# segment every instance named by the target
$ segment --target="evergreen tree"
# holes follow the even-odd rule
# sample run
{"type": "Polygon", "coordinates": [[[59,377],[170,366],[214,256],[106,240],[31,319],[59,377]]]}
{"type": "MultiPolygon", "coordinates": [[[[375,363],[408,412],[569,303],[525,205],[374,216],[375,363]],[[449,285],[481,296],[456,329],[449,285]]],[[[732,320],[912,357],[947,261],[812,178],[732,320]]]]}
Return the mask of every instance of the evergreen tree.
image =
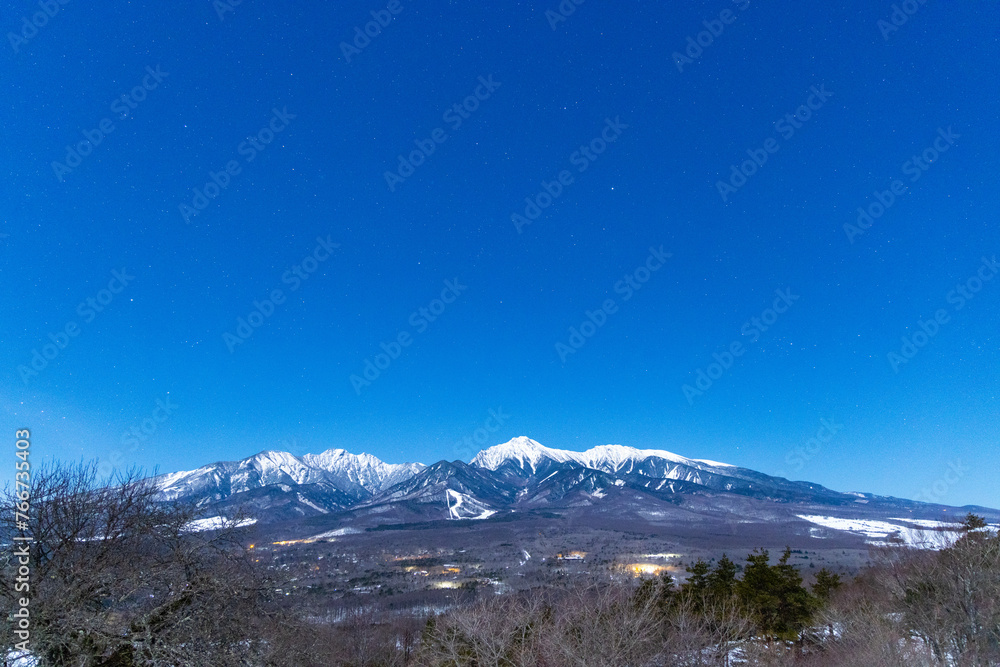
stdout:
{"type": "Polygon", "coordinates": [[[776,574],[769,565],[769,554],[767,550],[759,549],[748,555],[743,577],[736,586],[737,594],[741,603],[749,612],[760,632],[770,634],[777,623],[778,599],[776,595],[777,587],[776,574]]]}
{"type": "Polygon", "coordinates": [[[778,615],[778,623],[775,629],[777,636],[784,638],[796,638],[799,632],[808,622],[816,605],[816,601],[805,588],[802,584],[802,577],[796,568],[789,564],[791,553],[790,547],[786,547],[782,557],[774,568],[778,585],[777,596],[779,600],[778,615]]]}
{"type": "Polygon", "coordinates": [[[813,594],[822,602],[827,602],[830,598],[833,592],[843,584],[839,575],[832,573],[824,567],[816,575],[816,580],[812,587],[813,594]]]}
{"type": "Polygon", "coordinates": [[[707,585],[709,594],[714,600],[719,601],[727,600],[734,595],[737,579],[736,580],[737,569],[736,564],[723,553],[715,568],[708,577],[707,585]]]}
{"type": "Polygon", "coordinates": [[[676,593],[672,576],[668,572],[663,572],[660,577],[656,594],[656,605],[662,614],[666,614],[672,607],[675,601],[676,593]]]}
{"type": "Polygon", "coordinates": [[[795,639],[808,621],[816,601],[802,585],[802,579],[796,568],[788,563],[792,552],[787,548],[776,565],[770,565],[768,550],[758,550],[748,556],[743,578],[736,586],[737,593],[742,604],[747,608],[761,633],[767,635],[785,639],[795,639]]]}
{"type": "Polygon", "coordinates": [[[690,575],[688,579],[682,586],[682,592],[697,598],[703,597],[708,591],[708,582],[710,567],[704,560],[698,559],[695,564],[686,568],[686,570],[690,575]]]}
{"type": "Polygon", "coordinates": [[[663,572],[658,579],[645,579],[636,590],[632,598],[635,608],[640,609],[650,604],[655,605],[657,611],[663,618],[667,617],[674,606],[677,592],[675,588],[673,579],[669,573],[663,572]]]}

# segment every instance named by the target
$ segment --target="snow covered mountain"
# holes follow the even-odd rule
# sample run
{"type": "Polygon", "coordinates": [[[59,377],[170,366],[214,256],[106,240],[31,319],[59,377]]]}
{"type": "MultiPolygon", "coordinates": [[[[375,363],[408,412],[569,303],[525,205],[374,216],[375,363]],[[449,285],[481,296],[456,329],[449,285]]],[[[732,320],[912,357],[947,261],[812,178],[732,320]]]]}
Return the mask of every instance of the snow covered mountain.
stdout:
{"type": "Polygon", "coordinates": [[[285,452],[265,451],[241,461],[216,463],[191,471],[167,474],[157,478],[163,500],[187,500],[219,507],[220,512],[237,505],[248,508],[263,522],[327,514],[347,513],[371,524],[430,521],[448,518],[510,517],[518,512],[545,512],[590,508],[606,514],[654,515],[668,505],[738,513],[750,503],[756,507],[801,506],[849,508],[868,511],[920,507],[921,503],[866,494],[837,492],[816,484],[788,480],[712,460],[687,458],[664,450],[605,445],[579,452],[550,448],[524,436],[481,450],[470,463],[441,461],[429,466],[418,463],[388,464],[369,454],[354,455],[341,448],[299,457],[285,452]]]}
{"type": "Polygon", "coordinates": [[[689,459],[664,450],[641,450],[620,445],[608,445],[598,446],[582,452],[553,449],[544,446],[536,441],[522,435],[509,441],[481,451],[472,459],[471,464],[478,467],[497,470],[506,464],[514,462],[520,468],[534,472],[545,461],[577,463],[585,467],[611,472],[616,472],[627,468],[630,473],[639,462],[651,459],[661,459],[668,462],[694,467],[733,468],[729,465],[706,460],[689,459]]]}
{"type": "Polygon", "coordinates": [[[737,473],[739,469],[728,464],[700,459],[691,459],[663,450],[643,450],[620,445],[602,445],[580,452],[561,450],[548,448],[529,438],[522,436],[481,451],[473,458],[471,465],[509,476],[529,479],[540,474],[549,475],[559,466],[583,467],[611,474],[637,474],[657,479],[673,479],[709,486],[720,477],[730,477],[737,473]]]}
{"type": "Polygon", "coordinates": [[[370,493],[378,493],[393,485],[403,481],[422,471],[426,466],[420,463],[388,464],[369,454],[363,453],[358,455],[352,454],[343,449],[331,449],[317,455],[306,454],[301,459],[304,464],[325,471],[333,482],[344,489],[355,487],[370,493]]]}
{"type": "Polygon", "coordinates": [[[557,479],[559,474],[583,468],[603,472],[617,482],[637,484],[645,488],[672,489],[674,493],[679,489],[725,492],[756,496],[766,495],[782,499],[805,496],[845,497],[820,486],[785,480],[728,464],[704,459],[691,459],[664,450],[640,449],[619,445],[602,445],[580,452],[551,449],[527,437],[519,437],[479,452],[472,460],[471,466],[492,471],[513,484],[527,486],[549,479],[557,479]],[[668,480],[692,486],[652,484],[654,480],[668,480]]]}
{"type": "Polygon", "coordinates": [[[342,449],[332,449],[317,455],[307,454],[301,458],[285,452],[265,451],[241,461],[216,463],[193,470],[160,475],[156,480],[162,500],[172,500],[196,498],[201,501],[220,501],[235,495],[274,486],[287,492],[298,487],[310,487],[333,496],[340,496],[333,506],[345,506],[368,498],[418,473],[426,467],[419,463],[388,464],[369,454],[354,455],[342,449]]]}
{"type": "MultiPolygon", "coordinates": [[[[216,463],[193,470],[162,475],[158,479],[164,501],[195,497],[217,501],[266,487],[290,488],[311,485],[344,495],[357,502],[367,501],[400,484],[390,497],[402,497],[423,487],[442,483],[442,470],[439,464],[425,474],[426,480],[412,480],[428,467],[420,463],[388,464],[369,454],[353,454],[343,449],[331,449],[319,454],[307,454],[301,457],[278,451],[265,451],[241,461],[216,463]]],[[[669,479],[711,486],[720,474],[740,470],[727,464],[687,458],[662,450],[643,450],[617,445],[606,445],[579,452],[548,448],[527,437],[522,436],[479,452],[469,464],[461,464],[461,468],[489,489],[489,496],[505,495],[504,486],[520,487],[560,470],[586,468],[612,474],[637,474],[656,479],[669,479]],[[483,475],[474,473],[475,468],[482,471],[491,482],[482,483],[483,475]]],[[[455,463],[444,465],[449,472],[444,478],[464,477],[455,473],[455,463]]],[[[465,488],[455,491],[470,492],[465,488]]]]}

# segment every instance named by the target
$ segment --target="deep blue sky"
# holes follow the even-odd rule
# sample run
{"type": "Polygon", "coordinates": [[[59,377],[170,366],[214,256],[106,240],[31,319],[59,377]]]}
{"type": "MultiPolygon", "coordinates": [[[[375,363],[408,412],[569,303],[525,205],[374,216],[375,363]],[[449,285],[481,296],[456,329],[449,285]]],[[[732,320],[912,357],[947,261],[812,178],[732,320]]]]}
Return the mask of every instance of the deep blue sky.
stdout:
{"type": "MultiPolygon", "coordinates": [[[[0,108],[3,210],[0,228],[0,280],[7,299],[0,315],[0,433],[13,451],[14,428],[31,427],[35,459],[102,457],[107,464],[186,469],[275,447],[301,454],[339,446],[392,461],[469,458],[464,444],[498,407],[508,416],[485,444],[527,434],[548,446],[580,449],[607,443],[666,449],[850,490],[914,497],[938,482],[936,500],[997,506],[1000,280],[989,282],[959,311],[947,295],[999,252],[998,4],[928,2],[886,39],[877,22],[890,19],[893,3],[584,3],[553,31],[545,15],[557,2],[409,4],[349,63],[340,49],[384,2],[276,3],[245,0],[220,20],[210,0],[173,4],[140,0],[129,3],[68,3],[16,51],[6,37],[0,56],[6,98],[0,108]],[[510,217],[565,168],[574,180],[539,218],[518,233],[510,217]],[[383,174],[438,127],[448,138],[392,193],[383,174]],[[287,300],[232,353],[222,337],[277,287],[287,300]],[[554,347],[609,297],[617,307],[594,337],[563,362],[554,347]],[[186,225],[178,208],[232,159],[241,168],[220,195],[186,225]],[[413,341],[359,397],[349,379],[402,331],[413,341]],[[681,389],[735,340],[746,351],[709,389],[689,403],[681,389]],[[898,178],[907,192],[851,244],[843,227],[898,178]],[[949,320],[897,373],[886,357],[940,308],[949,320]],[[116,128],[60,182],[51,166],[105,118],[116,128]],[[716,184],[769,140],[778,151],[724,203],[716,184]],[[679,73],[673,56],[728,7],[737,19],[679,73]],[[800,298],[756,342],[740,331],[787,287],[800,298]],[[628,301],[614,286],[661,246],[673,256],[628,301]],[[19,369],[70,321],[80,333],[27,383],[19,369]],[[340,247],[295,291],[281,277],[327,237],[340,247]],[[409,318],[455,278],[468,288],[423,332],[409,318]],[[238,147],[285,107],[295,117],[251,163],[238,147]],[[950,127],[960,137],[913,183],[903,165],[950,127]],[[601,134],[608,118],[629,126],[583,173],[571,156],[601,134]],[[442,115],[491,76],[500,84],[456,130],[442,115]],[[791,137],[773,124],[808,101],[812,85],[833,93],[791,137]],[[100,293],[122,267],[135,278],[91,321],[76,305],[100,293]],[[110,106],[159,66],[166,75],[123,120],[110,106]],[[177,408],[143,441],[122,439],[168,398],[177,408]],[[823,419],[843,426],[828,442],[798,456],[823,419]]],[[[5,1],[3,31],[18,31],[38,4],[5,1]]]]}

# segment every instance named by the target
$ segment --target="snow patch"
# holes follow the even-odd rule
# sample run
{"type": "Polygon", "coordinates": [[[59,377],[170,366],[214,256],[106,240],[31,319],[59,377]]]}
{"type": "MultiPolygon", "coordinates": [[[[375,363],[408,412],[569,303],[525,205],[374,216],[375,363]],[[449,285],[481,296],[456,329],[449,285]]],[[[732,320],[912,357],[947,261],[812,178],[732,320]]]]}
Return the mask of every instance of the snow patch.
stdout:
{"type": "Polygon", "coordinates": [[[446,489],[446,497],[448,505],[449,519],[470,519],[477,520],[486,519],[495,514],[497,510],[493,510],[483,503],[467,495],[451,489],[446,489]]]}
{"type": "Polygon", "coordinates": [[[900,521],[909,523],[926,528],[949,528],[954,529],[957,523],[953,522],[945,522],[933,520],[927,520],[904,518],[890,518],[889,521],[900,521]]]}
{"type": "Polygon", "coordinates": [[[27,651],[13,650],[9,650],[3,664],[12,667],[37,667],[39,664],[39,659],[33,654],[27,651]]]}
{"type": "Polygon", "coordinates": [[[306,498],[300,493],[296,493],[297,497],[300,502],[324,514],[328,514],[328,510],[325,509],[317,505],[306,498]]]}
{"type": "Polygon", "coordinates": [[[319,540],[353,534],[358,534],[362,532],[354,528],[345,527],[329,531],[306,538],[309,540],[319,540]]]}
{"type": "Polygon", "coordinates": [[[858,534],[872,539],[866,541],[873,546],[889,546],[902,544],[916,548],[937,550],[950,546],[962,535],[960,530],[930,530],[891,523],[887,521],[822,516],[818,515],[796,515],[800,518],[825,528],[858,534]]]}
{"type": "Polygon", "coordinates": [[[212,530],[217,530],[225,528],[234,528],[252,525],[257,522],[257,518],[248,518],[237,521],[235,521],[219,516],[193,520],[184,526],[184,532],[200,532],[212,530]]]}

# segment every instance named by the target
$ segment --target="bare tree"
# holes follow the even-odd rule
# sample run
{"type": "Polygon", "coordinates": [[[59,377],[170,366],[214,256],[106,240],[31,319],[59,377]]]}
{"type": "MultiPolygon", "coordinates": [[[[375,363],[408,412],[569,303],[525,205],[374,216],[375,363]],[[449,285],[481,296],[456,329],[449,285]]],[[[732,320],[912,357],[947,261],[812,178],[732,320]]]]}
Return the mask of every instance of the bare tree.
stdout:
{"type": "MultiPolygon", "coordinates": [[[[192,664],[237,665],[269,653],[263,629],[274,621],[273,609],[263,605],[273,587],[261,569],[254,566],[233,529],[194,534],[189,527],[198,514],[193,507],[157,502],[157,488],[136,469],[123,473],[106,483],[98,478],[96,464],[55,464],[34,470],[31,492],[30,529],[35,541],[29,546],[32,571],[30,597],[32,628],[31,647],[43,665],[85,667],[120,667],[192,664]]],[[[12,586],[0,589],[0,612],[4,615],[15,603],[12,586]]],[[[15,528],[7,511],[0,518],[0,529],[8,541],[15,528]]],[[[2,497],[3,506],[11,506],[14,494],[7,488],[2,497]]],[[[13,563],[3,563],[6,578],[13,563]]]]}
{"type": "Polygon", "coordinates": [[[577,589],[560,602],[553,629],[547,636],[544,652],[554,664],[587,667],[609,667],[613,665],[623,667],[647,665],[661,650],[657,601],[652,597],[637,599],[631,587],[616,584],[608,585],[603,584],[577,589]]]}
{"type": "Polygon", "coordinates": [[[982,521],[970,516],[963,527],[964,533],[951,547],[935,551],[908,548],[899,545],[873,550],[874,565],[851,585],[834,595],[830,607],[821,612],[821,621],[837,629],[837,638],[823,642],[832,664],[855,665],[877,664],[891,666],[975,666],[1000,664],[1000,537],[986,529],[982,521]]]}
{"type": "Polygon", "coordinates": [[[549,612],[545,603],[539,596],[506,596],[489,598],[448,615],[430,619],[420,649],[418,664],[439,666],[526,667],[538,664],[539,640],[551,625],[549,612]]]}

